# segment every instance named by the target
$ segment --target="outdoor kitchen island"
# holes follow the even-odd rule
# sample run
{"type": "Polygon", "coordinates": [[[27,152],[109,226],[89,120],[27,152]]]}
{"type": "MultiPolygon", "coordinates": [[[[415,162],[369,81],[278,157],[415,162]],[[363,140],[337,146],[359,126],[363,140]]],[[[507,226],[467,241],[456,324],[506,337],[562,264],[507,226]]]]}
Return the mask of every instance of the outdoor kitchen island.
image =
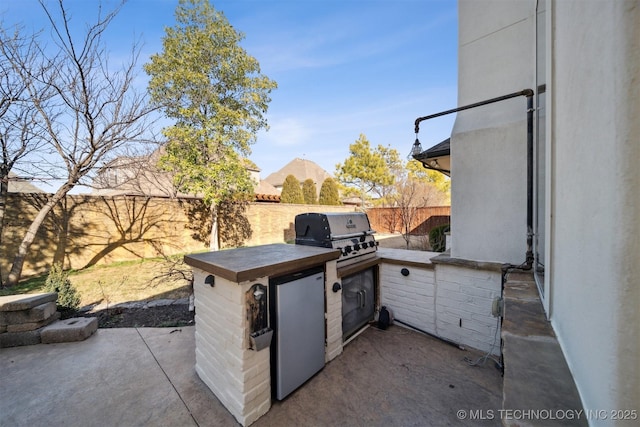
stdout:
{"type": "Polygon", "coordinates": [[[321,308],[325,318],[322,327],[326,335],[324,362],[329,361],[342,352],[342,321],[340,292],[332,292],[332,284],[338,281],[336,263],[341,251],[335,249],[285,244],[266,245],[195,254],[185,256],[185,262],[193,268],[196,321],[196,372],[239,423],[245,426],[252,423],[271,408],[272,390],[270,341],[273,331],[270,327],[268,308],[268,296],[270,279],[301,272],[320,267],[324,272],[324,288],[326,305],[321,308]]]}
{"type": "Polygon", "coordinates": [[[468,265],[439,253],[377,247],[374,255],[356,263],[341,265],[345,253],[337,249],[296,244],[273,244],[197,254],[185,256],[185,262],[193,268],[196,315],[196,370],[199,376],[237,420],[244,426],[249,425],[268,412],[275,395],[271,386],[278,380],[273,373],[273,356],[278,326],[272,324],[273,283],[295,272],[310,278],[304,272],[323,270],[323,302],[297,304],[316,312],[318,306],[324,305],[324,344],[324,364],[342,354],[343,347],[364,329],[361,322],[358,332],[343,332],[344,326],[351,330],[349,318],[351,300],[364,307],[370,293],[362,288],[349,288],[362,272],[374,271],[374,303],[377,311],[384,305],[393,313],[394,321],[460,345],[499,355],[501,346],[495,344],[499,331],[499,323],[491,310],[501,291],[501,273],[499,265],[468,265]],[[473,279],[473,286],[461,284],[460,276],[473,279]]]}

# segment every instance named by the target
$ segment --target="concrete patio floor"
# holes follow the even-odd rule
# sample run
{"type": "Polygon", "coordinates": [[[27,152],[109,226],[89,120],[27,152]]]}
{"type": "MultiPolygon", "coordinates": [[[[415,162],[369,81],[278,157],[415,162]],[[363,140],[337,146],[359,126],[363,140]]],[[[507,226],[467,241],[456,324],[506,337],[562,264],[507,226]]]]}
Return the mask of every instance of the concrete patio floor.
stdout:
{"type": "MultiPolygon", "coordinates": [[[[94,336],[83,342],[16,347],[0,350],[0,426],[190,426],[237,426],[236,421],[195,374],[194,327],[175,328],[141,328],[99,329],[94,336]]],[[[384,331],[370,327],[345,347],[344,352],[283,402],[275,401],[270,411],[252,426],[434,426],[457,425],[500,425],[500,420],[469,420],[470,411],[496,412],[502,407],[502,377],[490,359],[483,367],[471,367],[464,358],[477,359],[481,353],[464,351],[431,337],[396,326],[384,331]],[[457,411],[465,411],[466,419],[460,419],[457,411]]]]}

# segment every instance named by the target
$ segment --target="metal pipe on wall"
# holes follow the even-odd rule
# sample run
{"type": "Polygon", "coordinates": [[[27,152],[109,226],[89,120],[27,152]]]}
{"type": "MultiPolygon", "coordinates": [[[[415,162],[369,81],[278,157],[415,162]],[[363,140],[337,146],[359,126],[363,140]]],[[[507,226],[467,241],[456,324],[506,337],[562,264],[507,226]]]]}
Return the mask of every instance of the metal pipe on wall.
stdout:
{"type": "MultiPolygon", "coordinates": [[[[426,120],[494,103],[525,95],[527,99],[527,182],[526,186],[527,190],[527,213],[526,217],[527,227],[527,248],[525,262],[518,268],[531,269],[533,265],[533,162],[533,112],[534,114],[533,101],[534,91],[531,89],[525,89],[520,91],[497,97],[441,112],[426,116],[420,117],[415,120],[415,125],[416,141],[413,146],[419,146],[418,136],[420,123],[426,120]]],[[[417,153],[412,156],[417,160],[417,153]]]]}

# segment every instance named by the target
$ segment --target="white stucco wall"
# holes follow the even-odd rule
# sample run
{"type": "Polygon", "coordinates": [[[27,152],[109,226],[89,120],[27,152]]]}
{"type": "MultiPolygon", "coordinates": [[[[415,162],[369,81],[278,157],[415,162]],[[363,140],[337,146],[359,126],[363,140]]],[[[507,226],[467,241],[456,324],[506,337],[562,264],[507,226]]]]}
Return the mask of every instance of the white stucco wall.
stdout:
{"type": "MultiPolygon", "coordinates": [[[[551,320],[587,410],[640,409],[640,168],[637,163],[640,159],[640,1],[597,2],[557,1],[552,4],[553,34],[553,57],[551,99],[553,147],[551,192],[552,214],[552,237],[548,247],[551,253],[548,277],[550,289],[550,308],[551,320]]],[[[610,420],[592,421],[592,425],[618,424],[610,420]]]]}
{"type": "MultiPolygon", "coordinates": [[[[461,112],[457,116],[451,138],[452,170],[452,216],[451,257],[482,261],[523,263],[526,251],[526,97],[518,98],[461,112]]],[[[459,5],[459,107],[476,102],[531,88],[534,81],[534,1],[488,1],[460,0],[459,5]]]]}
{"type": "MultiPolygon", "coordinates": [[[[607,1],[550,0],[547,16],[547,135],[551,150],[547,158],[546,297],[545,306],[587,411],[640,410],[640,168],[637,164],[640,159],[640,3],[636,0],[607,1]]],[[[524,141],[525,115],[517,100],[458,113],[452,137],[452,258],[518,263],[523,261],[525,238],[526,200],[521,193],[525,182],[525,157],[516,140],[524,141]],[[505,205],[499,210],[492,204],[505,205]]],[[[535,86],[535,0],[514,2],[459,0],[459,106],[535,86]]],[[[589,420],[591,425],[625,425],[609,418],[589,420]]]]}

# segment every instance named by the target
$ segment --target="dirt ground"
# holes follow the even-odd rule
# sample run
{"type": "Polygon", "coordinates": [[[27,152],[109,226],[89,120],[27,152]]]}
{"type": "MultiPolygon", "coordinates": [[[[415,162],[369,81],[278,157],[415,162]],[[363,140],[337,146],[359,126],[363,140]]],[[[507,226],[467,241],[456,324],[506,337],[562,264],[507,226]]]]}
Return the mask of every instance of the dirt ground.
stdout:
{"type": "Polygon", "coordinates": [[[189,310],[187,304],[180,304],[146,308],[124,308],[118,307],[82,314],[80,315],[84,317],[98,317],[98,328],[148,327],[174,327],[185,326],[194,324],[194,316],[195,312],[189,310]]]}

